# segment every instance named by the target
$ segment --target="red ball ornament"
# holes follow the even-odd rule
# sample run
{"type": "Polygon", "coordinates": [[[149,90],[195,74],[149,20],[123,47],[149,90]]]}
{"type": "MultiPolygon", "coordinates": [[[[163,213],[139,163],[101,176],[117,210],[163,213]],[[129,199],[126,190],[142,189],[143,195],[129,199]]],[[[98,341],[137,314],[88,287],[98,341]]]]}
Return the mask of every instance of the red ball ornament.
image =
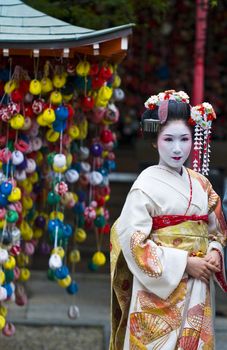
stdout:
{"type": "Polygon", "coordinates": [[[110,68],[108,66],[104,66],[100,69],[99,76],[99,77],[105,80],[107,80],[112,76],[112,72],[110,68]]]}
{"type": "Polygon", "coordinates": [[[93,97],[91,96],[84,96],[81,101],[81,103],[83,110],[87,111],[93,109],[95,102],[93,97]]]}
{"type": "Polygon", "coordinates": [[[100,138],[103,143],[108,143],[113,141],[113,136],[111,130],[107,129],[105,129],[101,131],[100,138]]]}
{"type": "Polygon", "coordinates": [[[11,100],[16,103],[21,102],[22,102],[23,98],[23,94],[21,90],[17,89],[16,89],[12,91],[11,96],[11,100]]]}
{"type": "Polygon", "coordinates": [[[26,117],[30,117],[30,118],[34,115],[32,107],[30,104],[26,104],[28,105],[25,105],[24,110],[24,116],[26,117]]]}
{"type": "Polygon", "coordinates": [[[98,74],[99,70],[99,65],[95,63],[93,63],[90,68],[89,75],[92,76],[96,76],[98,74]]]}
{"type": "Polygon", "coordinates": [[[105,80],[98,76],[94,76],[96,77],[92,78],[92,89],[95,90],[99,89],[100,88],[104,85],[105,81],[105,80]]]}

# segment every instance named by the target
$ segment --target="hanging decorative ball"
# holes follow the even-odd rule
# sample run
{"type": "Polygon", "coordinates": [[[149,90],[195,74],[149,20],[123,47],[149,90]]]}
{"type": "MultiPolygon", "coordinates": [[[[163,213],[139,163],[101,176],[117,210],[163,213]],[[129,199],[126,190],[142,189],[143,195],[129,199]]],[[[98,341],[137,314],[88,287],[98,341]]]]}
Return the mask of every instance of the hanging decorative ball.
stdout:
{"type": "Polygon", "coordinates": [[[41,93],[42,87],[40,82],[36,79],[35,79],[31,81],[29,87],[29,92],[33,95],[39,95],[41,93]]]}
{"type": "Polygon", "coordinates": [[[8,261],[9,258],[8,251],[5,249],[0,248],[0,264],[4,264],[7,260],[8,261]]]}
{"type": "Polygon", "coordinates": [[[71,277],[72,276],[68,275],[66,277],[62,279],[58,279],[57,281],[59,286],[64,287],[62,288],[67,288],[71,283],[72,282],[71,277]]]}
{"type": "Polygon", "coordinates": [[[6,322],[5,318],[1,315],[0,316],[0,330],[2,330],[5,326],[6,322]]]}
{"type": "Polygon", "coordinates": [[[58,254],[54,253],[56,254],[52,254],[49,260],[49,265],[50,269],[53,269],[54,270],[61,267],[62,265],[62,261],[61,257],[58,254]]]}
{"type": "Polygon", "coordinates": [[[54,157],[53,161],[53,165],[59,168],[64,168],[62,167],[66,166],[66,156],[63,154],[56,154],[54,157]]]}
{"type": "Polygon", "coordinates": [[[86,230],[84,230],[81,228],[76,228],[74,235],[74,240],[77,242],[81,243],[85,241],[87,237],[87,235],[85,231],[86,230]]]}
{"type": "Polygon", "coordinates": [[[80,316],[80,314],[78,306],[74,305],[71,305],[68,310],[68,317],[71,319],[78,319],[80,316]]]}
{"type": "Polygon", "coordinates": [[[70,282],[72,283],[67,287],[67,292],[72,295],[76,294],[78,291],[78,286],[76,282],[74,281],[70,282]]]}
{"type": "Polygon", "coordinates": [[[102,153],[103,149],[101,145],[98,143],[94,143],[91,147],[91,154],[95,157],[100,157],[102,153]]]}
{"type": "Polygon", "coordinates": [[[65,174],[65,179],[68,181],[66,182],[73,183],[77,182],[79,178],[79,174],[78,171],[77,171],[74,169],[71,169],[67,170],[65,174]]]}
{"type": "Polygon", "coordinates": [[[71,263],[77,263],[79,262],[81,258],[80,255],[80,251],[78,249],[74,249],[70,252],[69,259],[71,263]]]}
{"type": "Polygon", "coordinates": [[[0,188],[0,192],[7,196],[11,193],[12,189],[12,187],[13,187],[11,183],[7,181],[7,182],[5,181],[1,183],[0,188]]]}
{"type": "Polygon", "coordinates": [[[98,265],[96,266],[101,266],[105,264],[106,262],[106,258],[104,254],[101,252],[99,251],[97,252],[93,255],[92,260],[93,264],[98,265]]]}
{"type": "Polygon", "coordinates": [[[16,331],[15,326],[14,327],[13,323],[9,323],[7,322],[4,327],[2,331],[4,335],[9,337],[14,335],[16,331]]]}

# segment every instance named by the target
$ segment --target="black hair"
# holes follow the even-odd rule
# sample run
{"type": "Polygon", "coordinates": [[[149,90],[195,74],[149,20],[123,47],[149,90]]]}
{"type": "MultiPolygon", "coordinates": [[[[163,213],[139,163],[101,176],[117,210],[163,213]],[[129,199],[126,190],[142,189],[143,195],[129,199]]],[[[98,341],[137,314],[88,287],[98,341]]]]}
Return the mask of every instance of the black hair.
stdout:
{"type": "MultiPolygon", "coordinates": [[[[150,135],[151,139],[156,139],[158,134],[164,126],[168,124],[168,122],[172,121],[181,120],[187,123],[189,118],[190,118],[190,107],[189,103],[184,102],[180,102],[173,100],[169,100],[168,105],[168,111],[167,118],[166,122],[161,125],[162,124],[156,124],[160,126],[159,127],[150,131],[146,132],[146,128],[144,128],[144,124],[146,123],[146,119],[159,120],[158,113],[158,106],[154,109],[153,110],[147,109],[142,115],[141,121],[141,125],[144,135],[146,136],[150,135]]],[[[191,129],[189,124],[188,123],[189,128],[191,129]]]]}

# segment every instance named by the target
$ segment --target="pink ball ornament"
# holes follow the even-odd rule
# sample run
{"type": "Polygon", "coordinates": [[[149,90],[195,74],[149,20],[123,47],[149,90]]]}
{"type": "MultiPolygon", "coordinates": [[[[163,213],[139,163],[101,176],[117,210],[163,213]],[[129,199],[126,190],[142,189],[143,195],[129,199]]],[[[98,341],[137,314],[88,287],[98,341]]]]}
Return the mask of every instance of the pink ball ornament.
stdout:
{"type": "Polygon", "coordinates": [[[64,195],[68,190],[68,185],[63,181],[59,182],[61,183],[56,184],[55,188],[55,192],[59,194],[60,195],[64,195]]]}
{"type": "Polygon", "coordinates": [[[96,212],[94,208],[95,207],[88,206],[90,207],[86,207],[84,211],[84,214],[85,220],[89,220],[87,221],[94,220],[96,217],[96,212]]]}
{"type": "Polygon", "coordinates": [[[35,137],[32,141],[32,147],[33,151],[37,151],[40,150],[41,146],[42,148],[43,143],[42,139],[39,137],[35,137]]]}
{"type": "Polygon", "coordinates": [[[15,325],[14,327],[13,323],[8,323],[8,321],[2,331],[3,335],[9,337],[13,336],[15,334],[16,330],[15,325]]]}
{"type": "Polygon", "coordinates": [[[24,246],[24,251],[26,255],[30,256],[34,254],[35,250],[35,249],[34,245],[30,242],[26,242],[24,246]]]}
{"type": "Polygon", "coordinates": [[[32,109],[34,113],[34,114],[38,115],[41,114],[44,109],[45,103],[44,104],[44,100],[41,99],[37,99],[33,101],[32,105],[32,109]]]}
{"type": "Polygon", "coordinates": [[[20,113],[20,105],[19,103],[11,102],[7,105],[7,108],[11,116],[13,116],[20,113]]]}
{"type": "Polygon", "coordinates": [[[101,122],[103,119],[106,112],[106,108],[102,107],[96,107],[98,108],[94,108],[92,115],[90,117],[92,123],[97,124],[101,123],[101,122]]]}

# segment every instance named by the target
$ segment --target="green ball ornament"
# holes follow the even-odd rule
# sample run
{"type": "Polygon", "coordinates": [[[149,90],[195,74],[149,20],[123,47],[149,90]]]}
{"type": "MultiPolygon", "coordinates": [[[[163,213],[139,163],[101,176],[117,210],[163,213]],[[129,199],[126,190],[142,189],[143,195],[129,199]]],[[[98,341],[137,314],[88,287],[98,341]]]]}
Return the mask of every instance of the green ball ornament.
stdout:
{"type": "Polygon", "coordinates": [[[12,269],[5,269],[4,271],[5,275],[5,279],[6,283],[10,283],[11,282],[14,280],[14,270],[12,269]]]}
{"type": "Polygon", "coordinates": [[[102,215],[98,215],[94,221],[94,225],[99,228],[101,228],[105,226],[106,222],[105,217],[102,215]]]}
{"type": "Polygon", "coordinates": [[[47,199],[47,203],[50,205],[54,205],[60,202],[61,198],[60,195],[59,195],[56,193],[51,191],[51,192],[48,193],[47,199]]]}
{"type": "Polygon", "coordinates": [[[55,273],[55,271],[49,268],[47,272],[47,276],[49,280],[54,281],[56,280],[55,273]]]}
{"type": "Polygon", "coordinates": [[[18,213],[14,210],[8,210],[7,214],[6,215],[6,221],[9,223],[13,223],[17,222],[17,221],[19,217],[18,213]]]}
{"type": "Polygon", "coordinates": [[[47,157],[47,161],[48,165],[52,166],[53,165],[54,157],[56,154],[55,152],[51,152],[53,153],[49,153],[47,157]]]}

